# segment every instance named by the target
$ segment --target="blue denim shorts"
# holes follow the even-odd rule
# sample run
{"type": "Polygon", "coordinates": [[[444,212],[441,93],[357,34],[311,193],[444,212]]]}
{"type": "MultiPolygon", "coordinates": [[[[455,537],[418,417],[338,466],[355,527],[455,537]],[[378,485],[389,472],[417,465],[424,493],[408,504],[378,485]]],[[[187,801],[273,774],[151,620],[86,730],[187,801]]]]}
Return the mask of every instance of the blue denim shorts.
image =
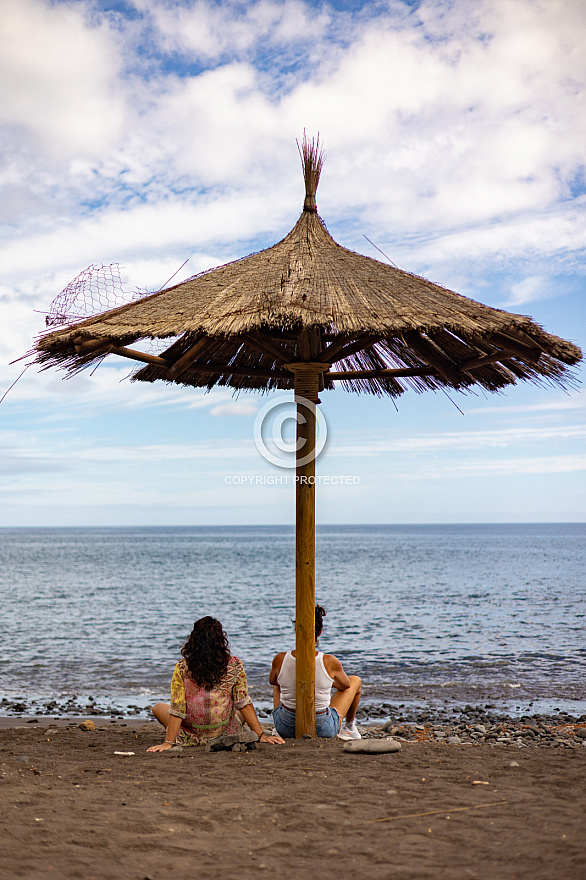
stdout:
{"type": "MultiPolygon", "coordinates": [[[[284,738],[295,738],[295,711],[280,705],[272,711],[274,725],[279,735],[284,738]]],[[[318,737],[329,738],[336,736],[340,728],[340,720],[339,715],[336,709],[329,707],[326,711],[316,715],[316,732],[318,737]]]]}

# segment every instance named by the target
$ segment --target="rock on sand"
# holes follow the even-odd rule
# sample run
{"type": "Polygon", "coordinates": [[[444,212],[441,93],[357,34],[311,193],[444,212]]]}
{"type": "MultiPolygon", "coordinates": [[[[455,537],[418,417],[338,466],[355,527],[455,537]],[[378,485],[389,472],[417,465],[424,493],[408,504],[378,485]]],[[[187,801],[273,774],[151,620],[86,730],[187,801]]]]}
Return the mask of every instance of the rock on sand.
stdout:
{"type": "Polygon", "coordinates": [[[344,744],[344,751],[348,752],[374,754],[397,752],[401,750],[401,744],[394,739],[388,738],[380,740],[353,740],[349,741],[344,744]]]}

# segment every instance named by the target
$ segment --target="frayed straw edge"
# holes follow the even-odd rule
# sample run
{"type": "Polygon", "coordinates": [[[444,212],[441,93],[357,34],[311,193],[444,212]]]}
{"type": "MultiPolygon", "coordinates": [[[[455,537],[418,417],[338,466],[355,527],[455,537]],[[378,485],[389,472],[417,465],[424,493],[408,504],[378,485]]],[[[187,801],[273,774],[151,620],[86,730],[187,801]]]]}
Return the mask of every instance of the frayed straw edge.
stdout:
{"type": "Polygon", "coordinates": [[[315,197],[325,156],[324,150],[320,145],[319,136],[319,132],[316,138],[308,139],[304,129],[303,140],[301,145],[296,141],[302,162],[303,174],[304,178],[306,195],[304,207],[304,210],[314,212],[316,211],[315,197]]]}

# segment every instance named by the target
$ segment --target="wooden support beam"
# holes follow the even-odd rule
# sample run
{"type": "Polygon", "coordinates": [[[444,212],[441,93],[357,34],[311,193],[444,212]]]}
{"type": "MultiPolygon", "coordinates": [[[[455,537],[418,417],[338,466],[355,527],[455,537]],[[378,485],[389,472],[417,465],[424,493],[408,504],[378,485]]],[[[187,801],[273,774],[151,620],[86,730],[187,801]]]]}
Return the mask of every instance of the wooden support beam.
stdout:
{"type": "Polygon", "coordinates": [[[169,380],[173,380],[177,378],[190,367],[197,357],[206,347],[210,337],[200,337],[188,351],[183,354],[176,362],[171,365],[167,371],[165,378],[169,380]]]}
{"type": "Polygon", "coordinates": [[[321,329],[314,327],[308,330],[309,345],[310,351],[310,357],[312,360],[318,358],[322,351],[321,329]]]}
{"type": "Polygon", "coordinates": [[[369,334],[355,339],[349,339],[337,340],[327,347],[315,360],[333,363],[343,359],[355,353],[360,350],[371,347],[378,342],[384,337],[369,334]]]}
{"type": "Polygon", "coordinates": [[[96,339],[75,343],[75,349],[77,354],[83,356],[93,353],[98,354],[102,351],[108,354],[112,353],[123,357],[150,364],[167,367],[169,362],[166,359],[135,350],[124,347],[120,347],[108,340],[94,340],[96,339]]]}
{"type": "Polygon", "coordinates": [[[299,334],[291,330],[284,330],[280,332],[272,330],[262,330],[262,337],[278,343],[285,342],[296,342],[299,334]]]}
{"type": "Polygon", "coordinates": [[[406,345],[422,358],[440,374],[447,381],[457,387],[460,382],[460,378],[457,366],[446,357],[439,352],[431,342],[425,339],[416,331],[408,331],[403,336],[406,345]]]}
{"type": "Polygon", "coordinates": [[[207,337],[199,341],[174,364],[170,366],[166,359],[124,347],[118,347],[107,340],[87,340],[75,344],[76,353],[82,355],[97,353],[103,349],[105,353],[111,353],[141,362],[158,366],[169,367],[164,378],[177,378],[188,366],[200,373],[249,376],[253,378],[262,378],[293,379],[291,373],[286,370],[275,370],[236,365],[209,363],[197,363],[192,361],[190,356],[196,347],[200,351],[208,341],[207,337]],[[183,359],[185,366],[180,365],[183,359]]]}
{"type": "Polygon", "coordinates": [[[265,355],[283,363],[291,360],[291,353],[286,351],[259,334],[241,334],[241,338],[265,355]]]}
{"type": "MultiPolygon", "coordinates": [[[[325,372],[324,377],[327,382],[332,381],[386,378],[392,378],[426,376],[440,373],[439,369],[432,367],[422,368],[405,368],[373,370],[364,370],[333,372],[325,372]]],[[[501,351],[473,359],[458,365],[458,372],[466,372],[499,362],[503,361],[513,355],[511,351],[501,350],[501,351]]]]}
{"type": "Polygon", "coordinates": [[[542,352],[541,348],[535,343],[527,344],[509,335],[509,332],[505,333],[495,332],[488,337],[487,341],[492,344],[498,345],[512,354],[533,363],[537,362],[542,352]]]}
{"type": "Polygon", "coordinates": [[[319,328],[305,328],[300,331],[297,337],[297,356],[300,362],[319,362],[319,357],[322,352],[322,336],[319,328]]]}
{"type": "Polygon", "coordinates": [[[227,374],[247,376],[254,378],[276,378],[293,380],[292,374],[285,370],[261,368],[223,364],[209,363],[196,363],[192,365],[192,369],[200,373],[221,374],[227,374]]]}
{"type": "Polygon", "coordinates": [[[299,333],[297,341],[298,351],[298,359],[301,361],[311,361],[311,350],[308,330],[304,329],[299,333]]]}
{"type": "Polygon", "coordinates": [[[495,353],[485,355],[465,362],[458,365],[458,369],[463,372],[467,372],[476,369],[502,361],[503,361],[515,353],[506,350],[502,350],[495,353]]]}
{"type": "Polygon", "coordinates": [[[114,354],[141,362],[153,365],[167,367],[169,362],[163,358],[127,348],[111,347],[110,352],[114,354]]]}
{"type": "Polygon", "coordinates": [[[364,370],[333,372],[327,372],[324,377],[326,381],[380,378],[393,378],[415,376],[424,376],[436,374],[438,371],[432,367],[424,367],[422,368],[410,368],[382,369],[364,370]]]}
{"type": "Polygon", "coordinates": [[[83,356],[96,352],[102,349],[110,348],[112,344],[109,340],[92,339],[88,340],[83,338],[78,337],[74,342],[76,354],[83,356]]]}
{"type": "Polygon", "coordinates": [[[508,337],[516,340],[529,348],[538,348],[541,350],[540,344],[533,338],[523,331],[518,328],[510,327],[501,332],[508,337]]]}

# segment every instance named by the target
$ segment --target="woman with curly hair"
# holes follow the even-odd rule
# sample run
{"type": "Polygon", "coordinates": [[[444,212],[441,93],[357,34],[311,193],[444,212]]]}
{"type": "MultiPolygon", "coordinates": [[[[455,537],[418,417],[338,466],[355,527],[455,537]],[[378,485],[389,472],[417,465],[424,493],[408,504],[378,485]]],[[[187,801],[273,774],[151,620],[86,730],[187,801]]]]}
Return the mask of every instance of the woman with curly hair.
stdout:
{"type": "MultiPolygon", "coordinates": [[[[316,649],[323,630],[323,619],[326,615],[326,610],[320,605],[315,606],[315,694],[316,732],[318,737],[331,738],[335,736],[345,740],[362,738],[354,721],[361,697],[361,677],[346,674],[339,659],[333,655],[322,653],[316,649]],[[332,688],[336,689],[335,694],[331,696],[332,688]]],[[[273,717],[276,732],[285,737],[295,737],[296,677],[296,659],[294,650],[279,653],[274,657],[268,682],[273,685],[274,702],[273,717]]]]}
{"type": "Polygon", "coordinates": [[[158,752],[169,750],[177,741],[183,745],[197,745],[224,734],[239,733],[241,729],[240,716],[258,736],[260,742],[283,743],[280,736],[268,735],[262,730],[248,692],[246,676],[242,662],[230,653],[228,640],[220,622],[209,615],[196,621],[192,631],[181,651],[183,659],[177,663],[171,680],[171,704],[159,703],[153,707],[153,714],[166,730],[164,742],[151,747],[147,751],[158,752]]]}

